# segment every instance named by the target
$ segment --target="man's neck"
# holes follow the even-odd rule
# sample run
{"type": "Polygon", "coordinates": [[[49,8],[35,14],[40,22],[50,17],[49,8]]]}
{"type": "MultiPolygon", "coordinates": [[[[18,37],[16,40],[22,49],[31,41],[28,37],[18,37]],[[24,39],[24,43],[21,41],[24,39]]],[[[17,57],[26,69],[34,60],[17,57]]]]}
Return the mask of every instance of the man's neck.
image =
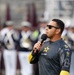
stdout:
{"type": "Polygon", "coordinates": [[[61,37],[60,36],[56,36],[52,38],[50,38],[50,41],[54,42],[61,39],[61,37]]]}

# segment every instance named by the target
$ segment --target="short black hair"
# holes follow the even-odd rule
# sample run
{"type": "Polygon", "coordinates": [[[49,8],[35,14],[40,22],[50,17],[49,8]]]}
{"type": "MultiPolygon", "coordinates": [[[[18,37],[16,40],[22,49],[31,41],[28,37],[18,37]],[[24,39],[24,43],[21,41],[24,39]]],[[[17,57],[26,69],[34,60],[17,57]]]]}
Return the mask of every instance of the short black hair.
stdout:
{"type": "Polygon", "coordinates": [[[64,29],[65,25],[63,21],[59,19],[52,19],[53,22],[54,20],[57,24],[58,28],[62,29],[61,30],[61,35],[64,29]]]}

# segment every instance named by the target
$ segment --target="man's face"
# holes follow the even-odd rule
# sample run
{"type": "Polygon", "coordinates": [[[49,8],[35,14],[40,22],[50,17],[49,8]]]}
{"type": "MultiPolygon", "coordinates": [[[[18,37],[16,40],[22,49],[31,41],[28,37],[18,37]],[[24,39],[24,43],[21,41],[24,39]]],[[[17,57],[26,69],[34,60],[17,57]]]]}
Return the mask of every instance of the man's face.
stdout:
{"type": "Polygon", "coordinates": [[[57,23],[54,21],[50,21],[46,27],[46,32],[47,36],[51,39],[53,37],[58,34],[57,31],[58,30],[57,23]]]}

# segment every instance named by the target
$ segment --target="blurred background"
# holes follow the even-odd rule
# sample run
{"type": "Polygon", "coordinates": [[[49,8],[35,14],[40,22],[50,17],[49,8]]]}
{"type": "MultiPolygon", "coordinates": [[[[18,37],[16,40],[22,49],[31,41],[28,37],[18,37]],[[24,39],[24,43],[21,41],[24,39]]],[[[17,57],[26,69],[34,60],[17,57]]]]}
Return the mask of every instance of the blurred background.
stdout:
{"type": "Polygon", "coordinates": [[[7,20],[11,19],[11,20],[15,21],[16,25],[17,28],[17,24],[19,26],[21,25],[19,25],[22,20],[28,20],[28,17],[32,22],[33,17],[36,18],[38,19],[34,19],[38,21],[40,17],[45,17],[45,19],[49,20],[55,17],[60,18],[66,19],[67,21],[67,19],[71,20],[72,19],[73,21],[74,13],[74,0],[51,0],[53,1],[47,0],[0,0],[0,21],[2,24],[7,20]],[[36,16],[38,17],[35,17],[36,16]],[[29,18],[30,17],[32,18],[29,18]]]}
{"type": "MultiPolygon", "coordinates": [[[[5,22],[9,21],[13,21],[14,23],[14,27],[11,29],[17,30],[14,32],[18,32],[18,35],[20,35],[20,34],[23,29],[22,30],[22,26],[21,22],[23,21],[27,22],[26,21],[30,23],[32,25],[29,28],[30,31],[32,32],[30,36],[31,36],[30,41],[31,39],[32,44],[30,44],[33,48],[33,44],[36,43],[39,38],[40,34],[43,34],[39,31],[40,27],[44,27],[44,23],[46,26],[46,23],[50,21],[50,20],[54,18],[58,18],[64,21],[65,25],[65,29],[62,35],[62,37],[71,48],[74,53],[73,49],[74,51],[74,0],[0,0],[0,33],[2,38],[3,36],[4,35],[6,31],[5,28],[9,27],[7,26],[9,25],[5,22]],[[38,31],[38,36],[37,34],[38,31]],[[4,28],[4,32],[3,30],[4,28]]],[[[0,38],[0,75],[7,75],[9,74],[6,74],[5,65],[4,59],[5,59],[3,55],[4,50],[5,48],[3,44],[1,44],[5,42],[1,40],[4,40],[0,38]]],[[[17,60],[16,64],[17,62],[16,67],[16,75],[25,75],[21,73],[21,62],[20,62],[21,60],[19,58],[19,52],[22,51],[18,49],[20,49],[18,46],[18,44],[16,49],[17,53],[17,59],[15,60],[17,60]]],[[[32,70],[31,68],[32,73],[26,75],[38,75],[38,68],[37,64],[33,65],[32,66],[32,70]]],[[[25,24],[27,25],[29,24],[26,24],[25,22],[24,27],[26,27],[28,26],[25,26],[25,24]]],[[[71,67],[74,68],[74,65],[71,67]]],[[[74,69],[70,70],[73,72],[72,70],[74,70],[74,69]]],[[[14,56],[14,55],[15,54],[11,55],[14,56]]],[[[73,75],[73,74],[74,73],[70,74],[73,75]]],[[[24,52],[26,52],[25,50],[24,52]]],[[[25,70],[24,72],[26,72],[25,70]]]]}

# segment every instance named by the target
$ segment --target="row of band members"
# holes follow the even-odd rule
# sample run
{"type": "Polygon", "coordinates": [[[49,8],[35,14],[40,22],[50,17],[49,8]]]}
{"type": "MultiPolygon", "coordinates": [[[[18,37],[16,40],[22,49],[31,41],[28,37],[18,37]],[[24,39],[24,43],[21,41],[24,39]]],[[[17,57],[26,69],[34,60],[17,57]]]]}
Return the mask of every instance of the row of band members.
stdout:
{"type": "MultiPolygon", "coordinates": [[[[28,55],[32,49],[33,45],[40,39],[41,35],[45,32],[45,28],[47,24],[47,21],[43,18],[41,19],[40,20],[38,26],[39,26],[38,29],[37,29],[33,31],[31,30],[32,26],[31,23],[27,22],[28,21],[23,21],[21,24],[22,28],[20,32],[18,32],[18,31],[14,29],[14,25],[13,21],[7,21],[6,24],[8,26],[0,30],[0,51],[1,49],[0,54],[0,62],[1,60],[1,50],[3,54],[3,56],[5,67],[5,75],[16,75],[16,64],[18,63],[17,60],[17,53],[18,55],[19,60],[21,68],[20,72],[21,74],[22,75],[38,75],[38,73],[34,73],[38,70],[36,70],[37,68],[37,63],[36,66],[34,65],[36,67],[32,67],[34,66],[28,63],[28,58],[27,60],[28,55]]],[[[74,26],[72,25],[67,26],[69,27],[65,27],[65,29],[62,35],[62,36],[66,43],[68,43],[69,46],[73,49],[74,49],[74,26]]]]}

